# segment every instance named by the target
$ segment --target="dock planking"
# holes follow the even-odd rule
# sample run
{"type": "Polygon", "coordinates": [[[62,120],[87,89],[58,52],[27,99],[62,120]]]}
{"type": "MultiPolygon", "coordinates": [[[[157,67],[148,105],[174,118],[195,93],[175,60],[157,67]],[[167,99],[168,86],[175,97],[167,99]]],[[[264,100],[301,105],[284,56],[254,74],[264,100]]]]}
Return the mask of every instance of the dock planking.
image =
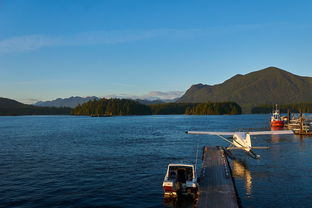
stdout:
{"type": "Polygon", "coordinates": [[[197,203],[197,208],[239,208],[238,201],[237,196],[232,177],[231,170],[228,163],[226,156],[223,149],[218,147],[209,147],[204,147],[202,169],[200,179],[199,193],[199,197],[197,203]]]}

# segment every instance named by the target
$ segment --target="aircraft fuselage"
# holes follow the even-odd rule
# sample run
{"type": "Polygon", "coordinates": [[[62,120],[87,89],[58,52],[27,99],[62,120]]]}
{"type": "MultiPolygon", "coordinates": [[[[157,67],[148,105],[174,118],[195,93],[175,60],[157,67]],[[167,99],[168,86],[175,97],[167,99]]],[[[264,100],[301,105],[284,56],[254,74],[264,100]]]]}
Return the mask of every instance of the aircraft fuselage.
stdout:
{"type": "Polygon", "coordinates": [[[235,146],[240,148],[243,149],[248,152],[250,151],[252,147],[251,146],[251,139],[249,134],[244,132],[235,132],[233,136],[233,143],[235,146]]]}

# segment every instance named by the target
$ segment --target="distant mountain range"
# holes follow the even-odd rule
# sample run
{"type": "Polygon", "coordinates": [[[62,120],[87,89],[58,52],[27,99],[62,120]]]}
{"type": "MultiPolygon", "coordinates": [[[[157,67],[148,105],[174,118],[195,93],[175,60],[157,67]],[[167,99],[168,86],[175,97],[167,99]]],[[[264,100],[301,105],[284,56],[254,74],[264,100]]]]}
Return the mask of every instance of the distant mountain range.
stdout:
{"type": "Polygon", "coordinates": [[[168,103],[172,103],[176,102],[179,98],[174,98],[176,99],[158,99],[154,100],[142,99],[135,99],[135,101],[139,102],[139,103],[147,105],[156,104],[168,103]]]}
{"type": "MultiPolygon", "coordinates": [[[[312,103],[312,77],[305,77],[296,75],[275,67],[269,67],[262,70],[249,73],[244,75],[238,74],[220,84],[214,85],[197,84],[190,87],[182,97],[178,99],[167,100],[157,99],[159,100],[137,99],[133,99],[139,102],[146,105],[172,102],[183,103],[225,102],[230,101],[238,103],[242,107],[243,113],[249,113],[253,107],[265,104],[269,105],[278,104],[312,103]]],[[[12,110],[13,109],[25,109],[21,112],[27,112],[31,114],[36,114],[40,111],[47,113],[51,109],[37,108],[40,107],[68,107],[73,108],[90,100],[101,99],[95,96],[87,97],[77,97],[61,98],[50,101],[42,101],[38,102],[33,105],[28,105],[6,98],[0,98],[0,108],[5,112],[9,112],[8,109],[12,110]]],[[[65,112],[69,112],[68,108],[65,112]]],[[[56,113],[58,111],[54,109],[56,113]]]]}
{"type": "Polygon", "coordinates": [[[220,84],[214,85],[197,84],[190,87],[186,92],[177,102],[189,103],[214,102],[234,101],[241,105],[244,112],[248,111],[254,106],[262,104],[284,104],[306,102],[312,102],[312,77],[305,77],[296,75],[275,67],[269,67],[262,70],[249,73],[245,75],[238,74],[220,84]]]}
{"type": "MultiPolygon", "coordinates": [[[[75,96],[76,97],[62,98],[58,98],[54,100],[50,101],[40,101],[34,104],[35,106],[54,107],[68,107],[73,108],[90,100],[97,100],[101,98],[94,96],[87,97],[83,97],[75,96]]],[[[157,104],[170,102],[174,102],[178,99],[171,99],[173,100],[168,99],[164,100],[159,99],[155,100],[141,99],[132,99],[142,104],[148,105],[151,104],[157,104]]]]}
{"type": "Polygon", "coordinates": [[[73,97],[74,96],[67,98],[58,98],[54,100],[50,101],[40,101],[34,104],[36,106],[53,107],[68,107],[73,108],[90,100],[99,99],[99,98],[95,96],[85,97],[81,97],[77,96],[73,97]]]}

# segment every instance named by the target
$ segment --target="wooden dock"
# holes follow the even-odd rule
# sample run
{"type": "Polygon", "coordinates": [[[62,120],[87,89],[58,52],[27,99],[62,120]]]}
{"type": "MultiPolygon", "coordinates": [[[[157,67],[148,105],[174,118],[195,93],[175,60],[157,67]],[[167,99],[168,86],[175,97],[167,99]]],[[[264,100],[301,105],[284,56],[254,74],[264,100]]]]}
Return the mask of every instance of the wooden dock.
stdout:
{"type": "Polygon", "coordinates": [[[205,146],[203,152],[203,158],[202,169],[200,179],[199,193],[199,197],[197,203],[197,208],[236,208],[240,207],[238,201],[235,185],[233,181],[231,170],[226,156],[223,149],[219,147],[211,147],[205,146]]]}
{"type": "Polygon", "coordinates": [[[312,131],[294,131],[295,136],[296,135],[305,136],[312,136],[312,131]]]}

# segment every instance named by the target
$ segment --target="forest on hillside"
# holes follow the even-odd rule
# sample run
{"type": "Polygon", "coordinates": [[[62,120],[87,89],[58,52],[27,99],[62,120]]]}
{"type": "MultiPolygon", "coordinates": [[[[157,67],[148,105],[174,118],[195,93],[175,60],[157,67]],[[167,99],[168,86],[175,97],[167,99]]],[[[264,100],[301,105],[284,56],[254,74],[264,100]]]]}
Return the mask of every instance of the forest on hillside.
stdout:
{"type": "Polygon", "coordinates": [[[241,114],[242,111],[241,108],[237,103],[233,102],[219,102],[217,103],[201,103],[191,107],[191,106],[187,108],[185,114],[192,115],[222,115],[226,114],[230,115],[241,114]]]}
{"type": "Polygon", "coordinates": [[[78,106],[71,111],[72,115],[78,115],[101,116],[110,116],[133,115],[160,115],[177,114],[200,115],[217,115],[230,114],[232,115],[237,114],[241,114],[241,109],[239,105],[233,102],[211,103],[202,103],[198,104],[194,103],[167,103],[147,105],[141,104],[135,101],[127,99],[116,99],[118,98],[107,99],[103,98],[98,100],[91,100],[85,103],[78,106]]]}
{"type": "MultiPolygon", "coordinates": [[[[287,113],[288,110],[290,110],[290,112],[297,113],[301,113],[299,112],[306,113],[312,113],[312,103],[299,103],[295,104],[286,104],[278,105],[278,109],[279,108],[281,113],[287,113]]],[[[251,112],[254,114],[267,113],[271,113],[275,107],[275,105],[271,105],[265,104],[267,105],[262,105],[256,106],[251,109],[251,112]]]]}
{"type": "Polygon", "coordinates": [[[132,115],[149,115],[151,114],[151,110],[147,105],[141,104],[135,101],[127,99],[119,99],[115,98],[109,99],[102,98],[104,99],[95,100],[91,100],[85,103],[79,105],[72,110],[72,115],[79,115],[100,116],[111,116],[132,115]]]}

